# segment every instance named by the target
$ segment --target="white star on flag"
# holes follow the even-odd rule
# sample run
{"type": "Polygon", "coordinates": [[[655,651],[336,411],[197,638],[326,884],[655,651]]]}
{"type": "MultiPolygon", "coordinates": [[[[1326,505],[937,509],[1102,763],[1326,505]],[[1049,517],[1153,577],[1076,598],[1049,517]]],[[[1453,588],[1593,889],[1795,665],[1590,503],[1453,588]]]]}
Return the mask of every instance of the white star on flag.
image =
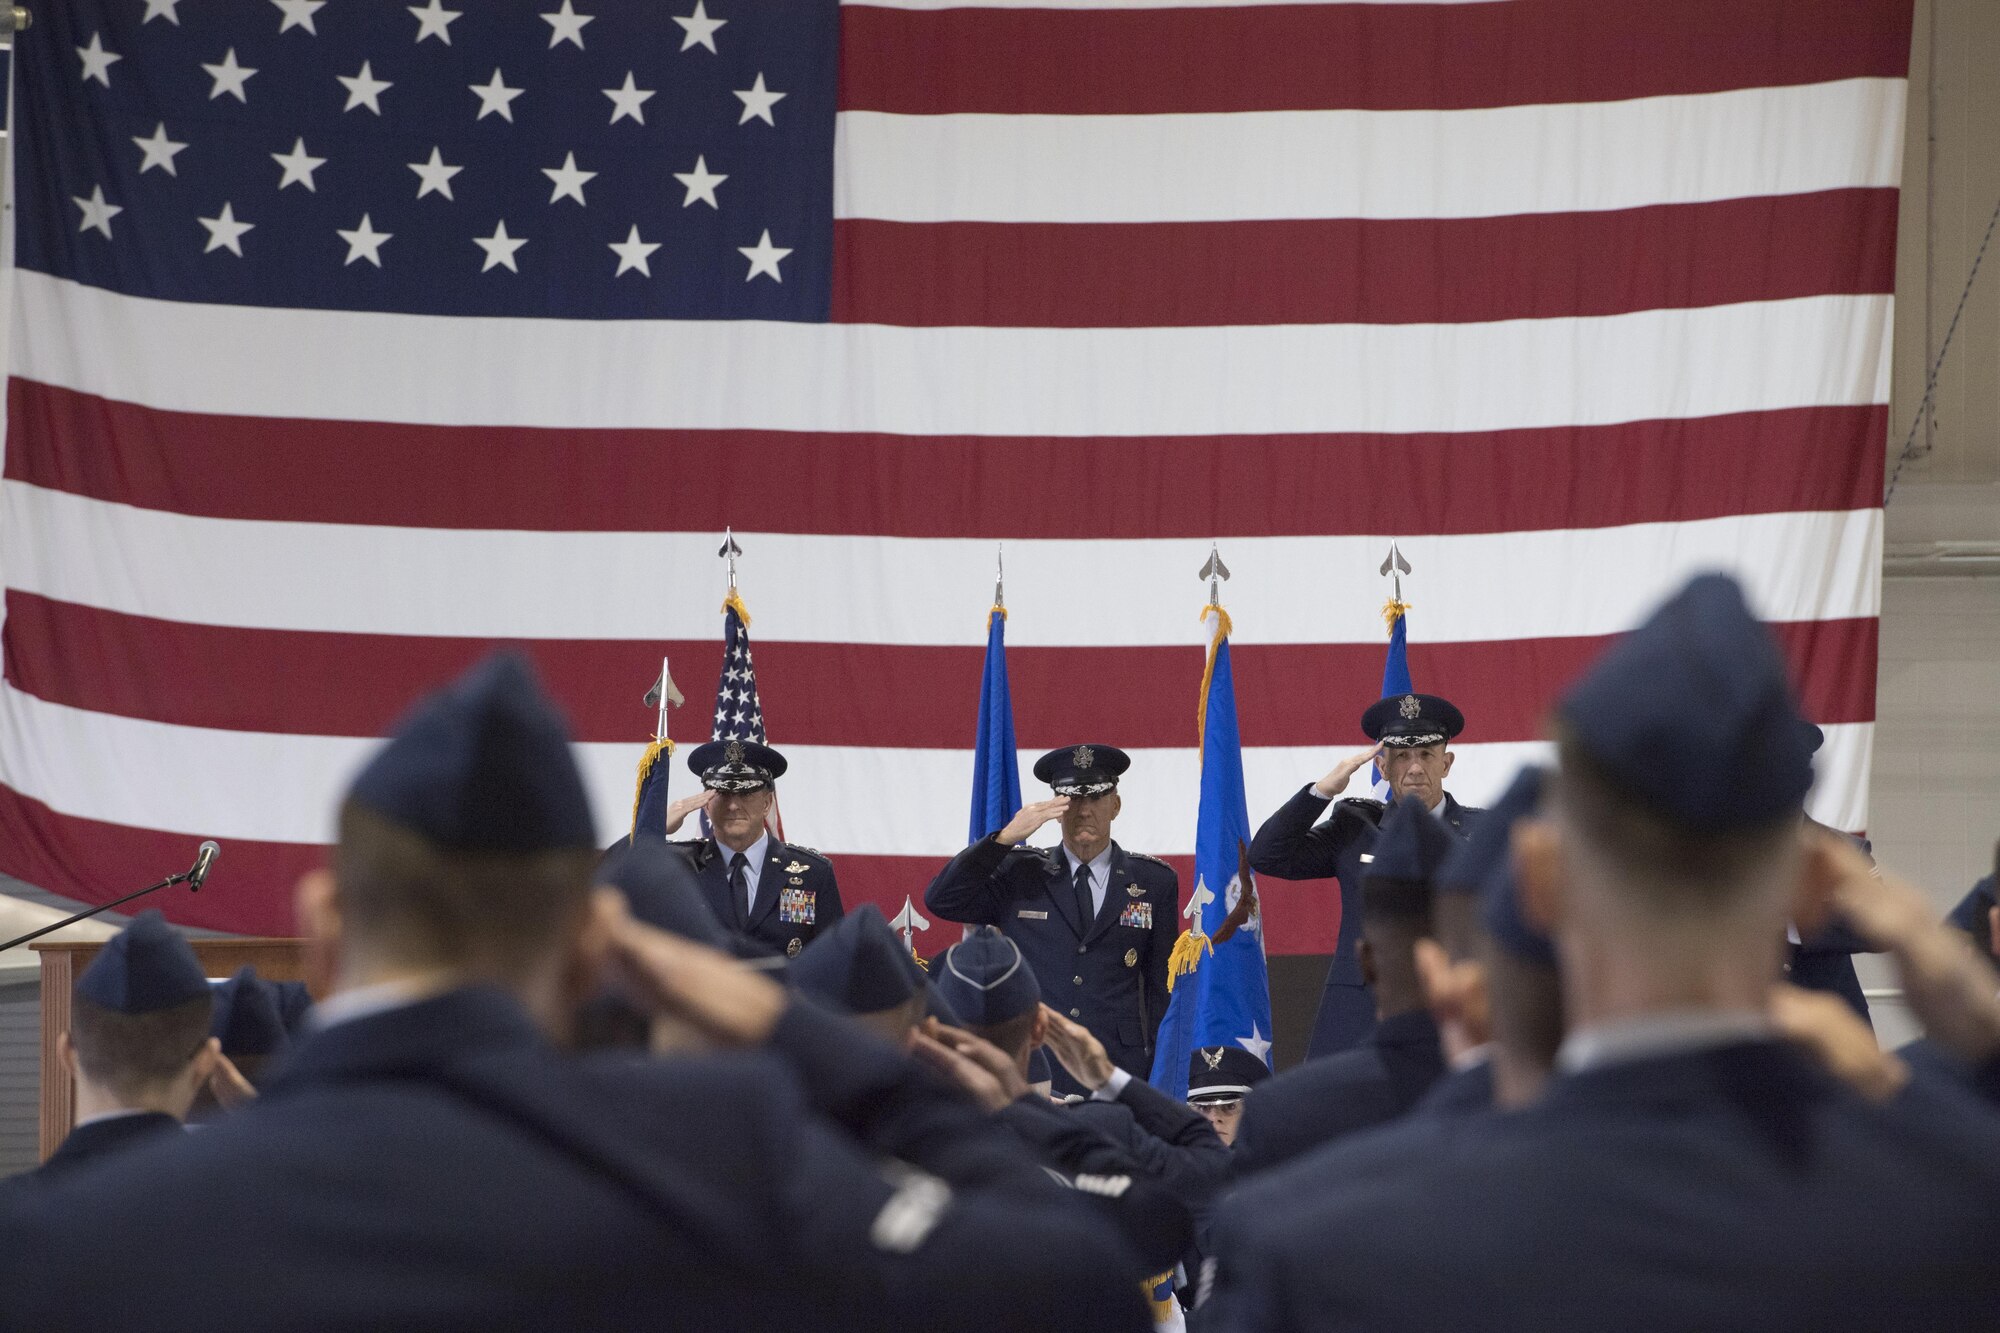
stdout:
{"type": "Polygon", "coordinates": [[[622,89],[603,89],[603,94],[613,101],[614,109],[609,123],[614,124],[627,115],[637,123],[644,125],[643,103],[655,95],[655,90],[643,90],[636,88],[633,73],[628,70],[622,89]]]}
{"type": "Polygon", "coordinates": [[[142,25],[158,17],[164,17],[177,26],[179,22],[176,6],[182,0],[146,0],[146,10],[142,20],[142,25]]]}
{"type": "Polygon", "coordinates": [[[724,174],[712,174],[707,169],[704,156],[699,156],[692,172],[674,173],[674,178],[686,187],[686,193],[683,203],[684,208],[699,200],[705,202],[713,209],[720,209],[715,191],[717,186],[729,178],[724,174]]]}
{"type": "Polygon", "coordinates": [[[462,15],[462,11],[445,10],[439,0],[430,0],[426,7],[406,6],[407,10],[419,22],[419,30],[414,40],[419,44],[428,37],[436,37],[444,44],[451,45],[449,25],[462,15]]]}
{"type": "Polygon", "coordinates": [[[783,282],[779,269],[779,262],[792,253],[792,249],[773,246],[770,233],[767,228],[762,234],[759,244],[754,247],[739,247],[739,252],[750,260],[750,268],[745,281],[753,280],[760,273],[767,273],[774,281],[783,282]]]}
{"type": "Polygon", "coordinates": [[[1236,1039],[1236,1043],[1268,1065],[1269,1059],[1268,1053],[1273,1043],[1269,1040],[1262,1038],[1257,1024],[1253,1022],[1253,1031],[1250,1037],[1236,1039]]]}
{"type": "Polygon", "coordinates": [[[463,167],[443,164],[438,146],[434,146],[428,162],[407,164],[410,169],[419,175],[421,183],[417,196],[418,200],[433,192],[439,193],[448,200],[453,199],[450,181],[463,167]]]}
{"type": "Polygon", "coordinates": [[[508,237],[503,220],[496,224],[495,232],[489,238],[474,237],[474,242],[485,250],[487,256],[480,272],[486,272],[497,266],[504,266],[511,271],[519,273],[514,257],[517,250],[527,243],[527,238],[508,237]]]}
{"type": "Polygon", "coordinates": [[[107,88],[111,87],[108,72],[111,64],[123,59],[122,55],[106,51],[102,46],[101,32],[94,32],[89,47],[75,47],[82,62],[81,80],[86,82],[94,78],[107,88]]]}
{"type": "Polygon", "coordinates": [[[381,92],[393,86],[391,82],[376,79],[372,74],[372,62],[365,61],[355,76],[337,76],[338,80],[348,89],[349,95],[343,110],[348,112],[363,104],[377,116],[382,114],[378,99],[381,92]]]}
{"type": "Polygon", "coordinates": [[[626,241],[607,244],[618,256],[620,261],[614,278],[632,270],[639,271],[643,276],[650,277],[649,256],[661,247],[661,243],[650,243],[642,241],[636,223],[630,228],[626,241]]]}
{"type": "Polygon", "coordinates": [[[735,90],[733,94],[743,101],[745,107],[738,124],[744,124],[755,118],[775,126],[772,109],[776,102],[785,98],[788,93],[767,91],[764,74],[760,71],[751,90],[735,90]]]}
{"type": "Polygon", "coordinates": [[[91,198],[72,197],[73,201],[82,211],[82,219],[78,228],[79,234],[94,229],[99,230],[109,240],[112,236],[110,222],[112,217],[123,211],[123,206],[108,203],[105,199],[101,186],[95,186],[91,198]]]}
{"type": "Polygon", "coordinates": [[[595,18],[591,15],[580,15],[574,12],[571,0],[564,0],[561,9],[555,12],[546,12],[539,15],[552,26],[549,44],[550,50],[563,41],[572,41],[579,50],[585,49],[581,29],[595,18]]]}
{"type": "Polygon", "coordinates": [[[373,231],[370,216],[365,213],[355,230],[337,229],[337,234],[348,243],[349,249],[343,265],[350,265],[360,259],[365,259],[379,269],[381,265],[380,248],[391,237],[390,233],[373,231]]]}
{"type": "Polygon", "coordinates": [[[209,100],[215,100],[226,92],[234,96],[240,102],[248,104],[245,84],[249,78],[259,72],[254,68],[239,65],[233,46],[227,50],[222,62],[218,64],[203,64],[203,69],[212,77],[213,83],[209,100]]]}
{"type": "Polygon", "coordinates": [[[301,27],[310,34],[317,36],[313,14],[325,5],[326,0],[270,0],[285,15],[279,30],[280,34],[294,27],[301,27]]]}
{"type": "Polygon", "coordinates": [[[683,27],[685,34],[680,50],[684,52],[698,44],[705,47],[713,53],[718,53],[714,38],[715,32],[729,21],[709,18],[706,13],[704,0],[698,0],[693,13],[686,17],[675,17],[674,22],[683,27]]]}
{"type": "Polygon", "coordinates": [[[308,155],[302,137],[297,137],[289,154],[274,153],[269,156],[283,168],[283,175],[279,186],[281,190],[295,183],[302,184],[310,191],[317,192],[313,173],[328,159],[308,155]]]}
{"type": "Polygon", "coordinates": [[[234,217],[232,205],[226,201],[215,218],[199,217],[198,221],[209,231],[209,240],[203,252],[208,253],[225,247],[238,257],[242,257],[241,236],[257,224],[240,221],[234,217]]]}
{"type": "Polygon", "coordinates": [[[140,174],[155,167],[163,169],[168,175],[178,175],[173,158],[187,147],[186,143],[173,141],[168,138],[163,123],[157,125],[154,135],[149,138],[133,136],[132,140],[144,153],[140,174]]]}
{"type": "Polygon", "coordinates": [[[578,169],[573,151],[566,154],[565,162],[560,168],[542,169],[543,174],[550,179],[554,187],[549,202],[553,204],[566,196],[572,198],[582,206],[587,206],[583,191],[583,185],[600,173],[578,169]]]}
{"type": "Polygon", "coordinates": [[[511,103],[524,89],[507,87],[504,83],[501,70],[496,66],[491,79],[487,85],[468,85],[481,101],[481,108],[475,120],[483,119],[489,114],[497,113],[512,124],[511,103]]]}

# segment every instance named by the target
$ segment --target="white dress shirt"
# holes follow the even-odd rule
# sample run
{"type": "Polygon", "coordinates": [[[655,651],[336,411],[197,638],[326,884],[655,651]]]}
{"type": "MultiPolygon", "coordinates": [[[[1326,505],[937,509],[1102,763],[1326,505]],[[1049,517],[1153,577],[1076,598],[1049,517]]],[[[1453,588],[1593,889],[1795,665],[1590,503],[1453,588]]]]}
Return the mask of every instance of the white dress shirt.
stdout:
{"type": "Polygon", "coordinates": [[[1771,1039],[1776,1029],[1764,1013],[1734,1010],[1682,1010],[1636,1016],[1588,1026],[1569,1035],[1558,1050],[1556,1065],[1561,1072],[1571,1073],[1620,1063],[1709,1050],[1750,1041],[1771,1039]]]}

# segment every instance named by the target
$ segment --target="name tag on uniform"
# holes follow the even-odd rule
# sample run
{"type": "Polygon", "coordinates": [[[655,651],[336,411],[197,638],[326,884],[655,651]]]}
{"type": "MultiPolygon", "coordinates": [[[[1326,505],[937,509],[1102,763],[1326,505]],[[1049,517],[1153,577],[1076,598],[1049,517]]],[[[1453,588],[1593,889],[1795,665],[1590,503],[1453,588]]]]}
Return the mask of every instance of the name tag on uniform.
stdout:
{"type": "Polygon", "coordinates": [[[1046,920],[1050,917],[1048,911],[1041,911],[1025,909],[1017,910],[1017,918],[1035,920],[1046,920]]]}
{"type": "Polygon", "coordinates": [[[1359,857],[1360,864],[1369,864],[1374,862],[1375,856],[1371,853],[1362,853],[1359,857]]]}
{"type": "Polygon", "coordinates": [[[1121,913],[1118,925],[1149,930],[1153,927],[1153,906],[1150,902],[1139,901],[1128,904],[1121,913]]]}
{"type": "Polygon", "coordinates": [[[803,889],[786,889],[781,892],[779,908],[780,918],[782,923],[813,925],[816,921],[816,891],[803,889]]]}

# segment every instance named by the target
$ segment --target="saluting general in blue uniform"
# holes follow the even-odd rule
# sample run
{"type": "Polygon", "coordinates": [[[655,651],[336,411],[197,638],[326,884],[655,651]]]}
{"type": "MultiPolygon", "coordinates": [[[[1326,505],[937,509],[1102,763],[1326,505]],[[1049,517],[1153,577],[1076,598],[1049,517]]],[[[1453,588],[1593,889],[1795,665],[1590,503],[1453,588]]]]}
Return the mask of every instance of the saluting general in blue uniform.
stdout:
{"type": "MultiPolygon", "coordinates": [[[[1150,1073],[1157,1027],[1166,1010],[1168,964],[1177,931],[1178,887],[1174,870],[1156,858],[1126,851],[1111,839],[1111,825],[1122,807],[1116,785],[1131,759],[1111,746],[1084,744],[1049,752],[1036,762],[1034,775],[1052,786],[1055,798],[1025,806],[1006,827],[963,850],[944,867],[926,891],[926,907],[946,920],[997,926],[1018,944],[1037,977],[1046,1003],[1092,1031],[1117,1066],[1143,1081],[1150,1073]],[[1019,845],[1042,825],[1060,818],[1063,843],[1048,851],[1019,845]]],[[[1056,1092],[1089,1092],[1062,1070],[1055,1070],[1056,1092]]]]}
{"type": "Polygon", "coordinates": [[[1447,747],[1466,725],[1461,711],[1442,697],[1420,694],[1389,696],[1370,706],[1362,716],[1362,732],[1378,745],[1345,759],[1321,779],[1303,789],[1260,826],[1250,846],[1250,863],[1255,872],[1285,879],[1338,879],[1342,909],[1339,935],[1307,1055],[1319,1056],[1350,1048],[1368,1036],[1376,1023],[1375,1002],[1363,976],[1357,950],[1362,931],[1361,882],[1385,805],[1371,798],[1340,798],[1355,774],[1377,758],[1394,800],[1418,799],[1460,837],[1480,811],[1460,805],[1442,786],[1456,758],[1447,747]],[[1331,803],[1333,809],[1322,822],[1314,823],[1331,803]]]}
{"type": "Polygon", "coordinates": [[[775,781],[787,771],[787,761],[776,749],[752,741],[728,740],[705,743],[690,754],[687,765],[700,779],[707,794],[702,804],[715,833],[709,838],[674,843],[696,870],[712,911],[725,927],[775,953],[796,956],[814,937],[840,919],[844,910],[831,861],[814,850],[773,838],[765,822],[775,799],[775,781]]]}

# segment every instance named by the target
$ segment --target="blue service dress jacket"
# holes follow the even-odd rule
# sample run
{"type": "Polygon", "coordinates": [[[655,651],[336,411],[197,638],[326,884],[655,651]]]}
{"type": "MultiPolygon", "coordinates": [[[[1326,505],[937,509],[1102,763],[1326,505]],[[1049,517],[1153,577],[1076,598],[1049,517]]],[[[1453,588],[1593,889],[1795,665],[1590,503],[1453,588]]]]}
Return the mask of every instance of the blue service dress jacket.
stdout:
{"type": "Polygon", "coordinates": [[[0,1194],[13,1189],[29,1189],[58,1184],[75,1172],[117,1156],[133,1148],[154,1142],[164,1136],[178,1136],[186,1133],[180,1121],[162,1112],[138,1112],[105,1118],[76,1126],[42,1165],[35,1170],[0,1183],[0,1194]]]}
{"type": "Polygon", "coordinates": [[[723,927],[775,954],[795,956],[820,933],[842,918],[844,909],[831,860],[812,849],[772,839],[768,845],[754,900],[747,910],[739,910],[730,886],[729,851],[712,838],[671,842],[694,867],[705,900],[723,927]]]}
{"type": "Polygon", "coordinates": [[[1556,1076],[1534,1106],[1501,1114],[1414,1117],[1328,1147],[1242,1185],[1219,1209],[1211,1299],[1196,1326],[1205,1330],[1344,1330],[1753,1329],[1765,1332],[1991,1328],[2000,1288],[1991,1239],[2000,1220],[2000,1115],[1915,1083],[1886,1107],[1867,1103],[1781,1042],[1743,1041],[1720,1047],[1634,1060],[1556,1076]]]}
{"type": "MultiPolygon", "coordinates": [[[[992,924],[1015,941],[1035,974],[1044,1002],[1091,1030],[1114,1063],[1142,1081],[1150,1076],[1157,1028],[1166,1011],[1168,963],[1178,931],[1178,876],[1165,862],[1111,845],[1107,888],[1093,920],[1079,921],[1063,848],[1007,847],[990,835],[961,851],[942,869],[926,890],[925,907],[943,919],[969,924],[992,924]]],[[[1056,1092],[1086,1092],[1058,1066],[1053,1071],[1056,1092]]]]}
{"type": "Polygon", "coordinates": [[[256,1103],[212,1129],[127,1153],[114,1170],[83,1172],[19,1208],[0,1204],[0,1329],[398,1330],[931,1328],[1052,1326],[1080,1304],[1116,1329],[1145,1329],[1145,1309],[1129,1279],[1138,1259],[1046,1175],[1001,1128],[854,1025],[795,1003],[761,1050],[703,1058],[586,1064],[551,1049],[511,996],[473,987],[337,1024],[311,1035],[256,1103]]]}
{"type": "Polygon", "coordinates": [[[1495,1088],[1493,1062],[1490,1056],[1483,1056],[1470,1063],[1448,1070],[1418,1101],[1411,1111],[1412,1115],[1434,1115],[1451,1116],[1478,1113],[1495,1109],[1495,1088]]]}
{"type": "MultiPolygon", "coordinates": [[[[1373,992],[1363,981],[1358,952],[1362,929],[1361,886],[1385,804],[1370,798],[1322,799],[1309,783],[1259,827],[1249,848],[1250,865],[1255,872],[1289,880],[1334,878],[1338,881],[1341,903],[1340,929],[1307,1053],[1309,1058],[1346,1050],[1363,1040],[1376,1023],[1373,992]]],[[[1463,806],[1446,792],[1441,817],[1460,837],[1465,836],[1482,810],[1463,806]]]]}
{"type": "Polygon", "coordinates": [[[1419,1010],[1384,1018],[1363,1042],[1350,1050],[1311,1059],[1256,1086],[1248,1095],[1233,1151],[1238,1177],[1265,1171],[1350,1134],[1389,1122],[1410,1111],[1447,1072],[1439,1030],[1428,1012],[1419,1010]]]}

